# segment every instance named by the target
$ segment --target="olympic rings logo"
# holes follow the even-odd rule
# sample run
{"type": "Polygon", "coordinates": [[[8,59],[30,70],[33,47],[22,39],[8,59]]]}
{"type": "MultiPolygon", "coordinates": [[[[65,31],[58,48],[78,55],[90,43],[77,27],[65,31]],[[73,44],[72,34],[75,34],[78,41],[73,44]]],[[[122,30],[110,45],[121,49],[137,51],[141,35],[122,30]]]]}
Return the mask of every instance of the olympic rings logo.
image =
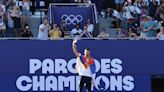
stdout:
{"type": "Polygon", "coordinates": [[[72,25],[70,24],[76,25],[78,23],[82,22],[83,18],[81,15],[75,15],[77,16],[73,15],[69,15],[69,16],[65,14],[63,15],[62,15],[61,19],[63,19],[67,25],[72,25]]]}

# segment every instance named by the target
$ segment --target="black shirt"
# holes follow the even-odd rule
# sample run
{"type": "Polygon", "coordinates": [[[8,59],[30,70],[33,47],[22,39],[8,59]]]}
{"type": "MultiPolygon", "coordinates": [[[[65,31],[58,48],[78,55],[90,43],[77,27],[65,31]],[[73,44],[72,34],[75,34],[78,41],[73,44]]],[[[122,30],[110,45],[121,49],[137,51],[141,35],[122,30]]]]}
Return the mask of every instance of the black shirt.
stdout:
{"type": "Polygon", "coordinates": [[[21,37],[33,37],[33,35],[31,31],[25,30],[27,31],[23,31],[21,34],[21,37]]]}
{"type": "Polygon", "coordinates": [[[155,4],[152,2],[149,3],[149,16],[154,17],[158,6],[158,2],[156,1],[155,3],[157,4],[155,4]]]}

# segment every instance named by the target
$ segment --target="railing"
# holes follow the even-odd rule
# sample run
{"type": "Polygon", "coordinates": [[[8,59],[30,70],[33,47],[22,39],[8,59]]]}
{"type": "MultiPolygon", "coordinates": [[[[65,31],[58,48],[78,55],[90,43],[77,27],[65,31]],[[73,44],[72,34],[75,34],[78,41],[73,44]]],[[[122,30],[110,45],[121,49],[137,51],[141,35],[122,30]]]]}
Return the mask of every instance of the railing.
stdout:
{"type": "MultiPolygon", "coordinates": [[[[94,37],[95,38],[77,38],[80,40],[159,40],[155,37],[151,37],[143,38],[127,38],[129,37],[123,38],[104,38],[106,39],[102,38],[98,38],[94,37]]],[[[36,37],[1,37],[0,40],[40,40],[36,37]]],[[[71,40],[76,39],[71,37],[69,38],[59,38],[57,39],[49,38],[49,40],[71,40]]]]}

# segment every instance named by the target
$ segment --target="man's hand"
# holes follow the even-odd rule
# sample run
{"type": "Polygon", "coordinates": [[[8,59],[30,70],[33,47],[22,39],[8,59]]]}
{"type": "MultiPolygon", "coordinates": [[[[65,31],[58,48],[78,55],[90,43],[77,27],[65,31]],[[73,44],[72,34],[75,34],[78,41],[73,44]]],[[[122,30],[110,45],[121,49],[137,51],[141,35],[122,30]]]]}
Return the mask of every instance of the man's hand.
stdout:
{"type": "Polygon", "coordinates": [[[74,39],[73,44],[77,44],[77,40],[75,40],[74,39]]]}
{"type": "Polygon", "coordinates": [[[75,39],[72,43],[72,45],[73,51],[76,56],[76,57],[80,57],[79,54],[78,49],[77,51],[77,47],[76,43],[77,45],[77,40],[75,39]]]}

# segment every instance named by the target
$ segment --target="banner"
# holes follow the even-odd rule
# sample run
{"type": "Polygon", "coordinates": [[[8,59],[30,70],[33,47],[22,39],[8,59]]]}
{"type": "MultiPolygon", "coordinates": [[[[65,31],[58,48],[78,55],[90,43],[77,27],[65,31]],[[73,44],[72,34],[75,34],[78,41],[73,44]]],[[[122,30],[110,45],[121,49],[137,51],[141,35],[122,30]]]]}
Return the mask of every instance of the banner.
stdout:
{"type": "Polygon", "coordinates": [[[52,19],[53,23],[58,24],[60,24],[61,20],[63,19],[65,22],[67,26],[69,32],[70,31],[74,28],[76,27],[74,26],[78,23],[80,23],[81,27],[82,30],[83,28],[83,27],[87,22],[88,19],[92,20],[91,21],[91,23],[95,23],[95,19],[93,19],[94,17],[94,13],[93,9],[94,11],[93,7],[89,6],[91,7],[87,7],[81,6],[83,7],[78,6],[74,5],[76,6],[71,5],[73,6],[58,6],[52,5],[51,8],[51,18],[49,19],[52,19]]]}
{"type": "MultiPolygon", "coordinates": [[[[37,41],[33,40],[29,41],[19,40],[7,40],[3,41],[0,41],[1,56],[0,57],[0,92],[18,92],[22,91],[27,92],[38,92],[42,91],[47,92],[74,92],[78,89],[79,77],[76,72],[75,66],[76,62],[76,58],[72,50],[72,40],[56,41],[37,41]]],[[[117,92],[115,91],[124,92],[151,92],[151,75],[160,74],[164,73],[164,62],[163,54],[164,52],[162,48],[164,44],[159,41],[119,41],[97,40],[79,40],[77,49],[78,47],[79,52],[83,54],[85,48],[90,48],[91,54],[95,60],[96,68],[96,77],[93,89],[92,87],[93,92],[117,92]]]]}

